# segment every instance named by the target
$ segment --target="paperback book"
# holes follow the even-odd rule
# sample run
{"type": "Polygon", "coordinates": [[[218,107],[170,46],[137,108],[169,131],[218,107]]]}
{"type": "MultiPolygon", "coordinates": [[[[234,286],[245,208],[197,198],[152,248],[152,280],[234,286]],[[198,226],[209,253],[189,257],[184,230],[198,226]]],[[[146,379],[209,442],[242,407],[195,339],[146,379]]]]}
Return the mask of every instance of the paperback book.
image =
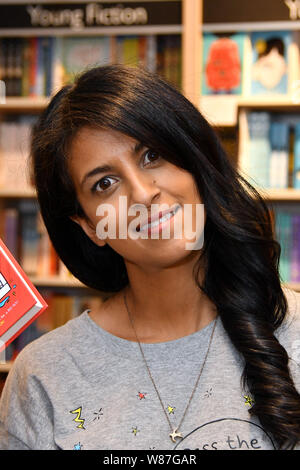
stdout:
{"type": "Polygon", "coordinates": [[[17,337],[47,308],[47,304],[25,273],[1,239],[0,240],[0,351],[4,350],[13,340],[17,337]]]}
{"type": "Polygon", "coordinates": [[[288,94],[289,65],[288,53],[291,42],[292,34],[288,31],[270,31],[266,32],[255,32],[251,34],[252,58],[251,83],[251,94],[253,95],[288,94]]]}
{"type": "Polygon", "coordinates": [[[216,95],[220,94],[225,95],[231,94],[240,95],[242,91],[243,59],[245,37],[245,33],[225,34],[219,34],[205,33],[203,43],[203,68],[202,95],[216,95]]]}

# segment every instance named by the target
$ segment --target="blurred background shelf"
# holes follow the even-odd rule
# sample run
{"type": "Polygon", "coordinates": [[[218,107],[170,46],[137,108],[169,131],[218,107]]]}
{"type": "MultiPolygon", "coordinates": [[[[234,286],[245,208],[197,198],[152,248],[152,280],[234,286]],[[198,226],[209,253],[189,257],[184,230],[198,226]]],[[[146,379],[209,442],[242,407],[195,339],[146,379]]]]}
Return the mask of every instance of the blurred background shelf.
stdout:
{"type": "Polygon", "coordinates": [[[41,112],[47,105],[49,101],[49,97],[6,97],[5,103],[0,103],[0,112],[41,112]]]}
{"type": "Polygon", "coordinates": [[[33,284],[38,287],[66,287],[87,288],[87,287],[74,277],[66,278],[60,276],[56,276],[55,275],[51,276],[30,276],[30,279],[33,284]]]}

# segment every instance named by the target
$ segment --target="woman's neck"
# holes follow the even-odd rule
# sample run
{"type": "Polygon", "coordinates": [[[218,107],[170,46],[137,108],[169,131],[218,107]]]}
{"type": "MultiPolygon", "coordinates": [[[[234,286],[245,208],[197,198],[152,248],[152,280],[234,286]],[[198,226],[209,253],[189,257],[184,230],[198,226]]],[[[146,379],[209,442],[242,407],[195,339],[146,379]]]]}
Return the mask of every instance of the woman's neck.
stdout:
{"type": "Polygon", "coordinates": [[[150,270],[140,269],[135,266],[127,266],[129,285],[120,292],[104,303],[103,308],[98,316],[94,316],[94,320],[105,329],[116,335],[136,342],[135,334],[130,321],[129,314],[133,321],[139,340],[146,343],[164,342],[174,340],[193,333],[203,328],[213,320],[217,314],[216,309],[212,303],[197,285],[192,274],[192,269],[188,270],[186,265],[160,270],[150,270]],[[124,300],[124,293],[126,297],[127,309],[124,300]]]}

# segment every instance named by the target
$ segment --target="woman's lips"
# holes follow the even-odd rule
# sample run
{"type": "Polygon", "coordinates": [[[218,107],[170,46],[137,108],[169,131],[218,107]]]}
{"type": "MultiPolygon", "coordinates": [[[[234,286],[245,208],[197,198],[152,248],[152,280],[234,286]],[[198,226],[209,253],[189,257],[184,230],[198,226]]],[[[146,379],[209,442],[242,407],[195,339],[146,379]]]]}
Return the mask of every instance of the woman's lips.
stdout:
{"type": "Polygon", "coordinates": [[[176,208],[165,210],[167,211],[161,211],[156,214],[152,218],[150,217],[148,218],[148,222],[140,224],[137,228],[138,233],[139,232],[143,232],[148,231],[148,234],[154,233],[158,233],[162,232],[164,227],[168,225],[170,220],[172,220],[174,216],[177,212],[180,207],[179,205],[175,207],[176,208]]]}

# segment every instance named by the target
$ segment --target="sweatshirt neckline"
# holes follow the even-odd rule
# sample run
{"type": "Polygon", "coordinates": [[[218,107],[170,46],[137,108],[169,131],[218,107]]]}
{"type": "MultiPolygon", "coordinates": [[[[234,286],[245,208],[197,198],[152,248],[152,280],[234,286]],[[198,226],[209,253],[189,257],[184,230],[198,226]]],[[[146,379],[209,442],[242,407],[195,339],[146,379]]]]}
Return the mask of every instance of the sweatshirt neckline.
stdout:
{"type": "MultiPolygon", "coordinates": [[[[214,322],[219,320],[217,316],[216,320],[213,320],[207,325],[199,330],[189,335],[165,342],[147,343],[141,343],[141,346],[148,360],[153,356],[168,360],[172,356],[177,356],[180,350],[180,355],[184,354],[185,357],[189,356],[193,356],[207,347],[208,342],[211,334],[214,322]]],[[[95,341],[105,347],[105,349],[110,351],[119,356],[129,358],[136,357],[137,353],[140,354],[138,342],[129,340],[116,336],[105,330],[92,319],[89,314],[90,310],[85,310],[81,315],[81,319],[85,323],[89,330],[95,337],[95,341]]]]}

